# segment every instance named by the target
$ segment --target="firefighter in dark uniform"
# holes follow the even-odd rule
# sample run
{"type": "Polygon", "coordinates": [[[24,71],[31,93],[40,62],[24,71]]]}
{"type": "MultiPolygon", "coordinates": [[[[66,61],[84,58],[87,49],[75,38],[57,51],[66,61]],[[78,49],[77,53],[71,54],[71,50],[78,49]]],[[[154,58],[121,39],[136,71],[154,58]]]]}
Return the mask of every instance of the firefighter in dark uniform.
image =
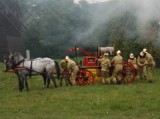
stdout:
{"type": "Polygon", "coordinates": [[[155,67],[155,62],[152,55],[149,53],[148,53],[146,48],[144,48],[143,51],[144,55],[145,53],[146,63],[145,64],[147,65],[147,69],[148,73],[147,71],[148,75],[148,78],[147,78],[149,81],[149,83],[152,83],[153,77],[153,71],[155,67]]]}
{"type": "Polygon", "coordinates": [[[105,84],[110,84],[109,73],[109,67],[111,67],[111,63],[108,57],[109,54],[108,53],[104,53],[102,59],[98,59],[99,63],[100,61],[101,67],[101,78],[102,76],[101,80],[102,78],[102,83],[104,84],[107,83],[105,84]]]}
{"type": "Polygon", "coordinates": [[[119,83],[117,84],[121,83],[122,72],[123,66],[122,67],[123,57],[121,56],[121,52],[119,49],[116,53],[116,56],[114,56],[111,62],[111,63],[114,67],[112,78],[112,81],[114,84],[119,83]]]}

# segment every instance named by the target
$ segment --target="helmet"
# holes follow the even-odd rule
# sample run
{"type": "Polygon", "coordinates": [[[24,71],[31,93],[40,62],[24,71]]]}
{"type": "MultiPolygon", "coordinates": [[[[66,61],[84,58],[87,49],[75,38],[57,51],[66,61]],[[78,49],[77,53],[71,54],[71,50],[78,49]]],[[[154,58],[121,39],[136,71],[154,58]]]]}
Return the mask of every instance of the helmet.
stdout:
{"type": "Polygon", "coordinates": [[[147,49],[145,47],[142,52],[147,53],[147,49]]]}
{"type": "Polygon", "coordinates": [[[103,57],[104,56],[108,56],[110,54],[108,53],[104,53],[103,57]]]}
{"type": "Polygon", "coordinates": [[[140,53],[140,56],[144,56],[144,52],[142,50],[140,53]]]}
{"type": "Polygon", "coordinates": [[[134,58],[134,54],[132,53],[130,53],[130,58],[134,58]]]}
{"type": "Polygon", "coordinates": [[[68,55],[67,57],[66,55],[65,60],[69,60],[70,59],[68,55]]]}
{"type": "Polygon", "coordinates": [[[119,50],[118,49],[117,54],[121,54],[121,51],[119,50]]]}

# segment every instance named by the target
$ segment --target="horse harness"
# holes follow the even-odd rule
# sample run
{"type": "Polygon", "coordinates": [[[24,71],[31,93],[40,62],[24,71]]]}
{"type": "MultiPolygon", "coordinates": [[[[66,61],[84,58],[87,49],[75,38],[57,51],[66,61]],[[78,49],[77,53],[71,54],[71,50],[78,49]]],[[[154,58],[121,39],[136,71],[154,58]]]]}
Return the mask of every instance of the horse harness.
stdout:
{"type": "Polygon", "coordinates": [[[33,67],[32,69],[33,60],[31,60],[31,63],[30,68],[28,68],[24,67],[24,63],[25,59],[22,59],[22,60],[18,62],[18,63],[13,65],[12,68],[17,71],[20,70],[24,70],[24,69],[29,71],[29,77],[31,77],[32,73],[33,69],[32,71],[33,67]],[[23,64],[23,66],[21,67],[16,67],[21,64],[22,62],[23,64]],[[17,69],[16,70],[16,68],[17,68],[17,69]]]}

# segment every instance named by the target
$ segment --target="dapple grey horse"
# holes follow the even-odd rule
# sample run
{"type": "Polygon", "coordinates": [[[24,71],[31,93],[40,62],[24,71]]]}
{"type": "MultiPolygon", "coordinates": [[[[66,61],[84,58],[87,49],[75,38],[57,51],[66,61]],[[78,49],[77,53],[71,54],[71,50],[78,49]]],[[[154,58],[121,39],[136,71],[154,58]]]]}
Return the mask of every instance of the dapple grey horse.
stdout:
{"type": "Polygon", "coordinates": [[[12,53],[10,53],[10,55],[5,59],[4,64],[5,62],[6,71],[11,69],[15,70],[16,75],[17,74],[19,81],[19,90],[22,91],[23,91],[24,87],[24,82],[25,84],[27,92],[29,90],[28,85],[27,76],[38,75],[42,75],[42,76],[44,80],[44,84],[45,86],[47,81],[47,87],[49,87],[50,81],[51,78],[53,82],[55,87],[57,87],[56,81],[54,76],[53,75],[53,70],[56,70],[57,78],[60,79],[60,68],[58,62],[53,60],[49,58],[37,58],[32,60],[28,60],[23,57],[20,53],[16,52],[12,53]]]}

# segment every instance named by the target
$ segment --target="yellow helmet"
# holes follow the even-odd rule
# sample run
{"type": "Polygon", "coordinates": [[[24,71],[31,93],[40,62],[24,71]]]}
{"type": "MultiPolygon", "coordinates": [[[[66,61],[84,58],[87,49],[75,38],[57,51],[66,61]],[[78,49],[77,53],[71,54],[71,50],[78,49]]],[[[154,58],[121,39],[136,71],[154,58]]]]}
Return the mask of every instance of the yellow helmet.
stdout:
{"type": "Polygon", "coordinates": [[[134,54],[132,53],[130,53],[130,58],[134,58],[134,54]]]}
{"type": "Polygon", "coordinates": [[[106,52],[106,54],[105,52],[103,56],[108,56],[110,54],[106,52]]]}
{"type": "Polygon", "coordinates": [[[119,50],[115,53],[120,54],[121,54],[121,51],[119,50]]]}
{"type": "Polygon", "coordinates": [[[147,49],[145,47],[142,52],[147,53],[147,49]]]}
{"type": "Polygon", "coordinates": [[[68,61],[70,59],[69,56],[66,56],[65,59],[66,60],[68,61]]]}

